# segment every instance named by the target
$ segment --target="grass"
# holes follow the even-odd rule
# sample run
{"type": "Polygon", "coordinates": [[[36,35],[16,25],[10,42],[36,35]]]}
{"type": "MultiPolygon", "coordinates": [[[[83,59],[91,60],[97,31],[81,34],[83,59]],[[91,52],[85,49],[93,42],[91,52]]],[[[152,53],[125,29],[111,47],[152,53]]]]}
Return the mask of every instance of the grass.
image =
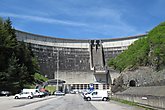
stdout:
{"type": "Polygon", "coordinates": [[[51,95],[56,89],[56,87],[54,86],[49,85],[44,88],[49,91],[50,93],[51,91],[51,95]]]}
{"type": "Polygon", "coordinates": [[[138,103],[125,100],[121,99],[113,98],[110,99],[124,104],[125,104],[133,106],[135,106],[143,108],[146,110],[155,110],[150,108],[149,108],[139,105],[138,103]]]}
{"type": "Polygon", "coordinates": [[[29,85],[25,85],[24,88],[30,89],[34,89],[35,87],[35,85],[33,85],[27,84],[29,85]]]}
{"type": "Polygon", "coordinates": [[[47,78],[42,75],[38,73],[35,73],[34,76],[35,79],[38,80],[42,82],[45,82],[49,79],[47,78]]]}

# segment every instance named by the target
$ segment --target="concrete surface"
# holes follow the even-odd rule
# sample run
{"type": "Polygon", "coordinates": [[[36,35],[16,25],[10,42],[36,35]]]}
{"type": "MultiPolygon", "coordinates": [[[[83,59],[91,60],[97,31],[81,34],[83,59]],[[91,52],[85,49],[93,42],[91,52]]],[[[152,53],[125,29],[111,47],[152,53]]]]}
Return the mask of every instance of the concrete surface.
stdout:
{"type": "Polygon", "coordinates": [[[64,96],[50,96],[42,98],[26,99],[14,99],[13,96],[7,97],[0,97],[0,109],[3,110],[143,110],[142,108],[132,107],[124,104],[116,103],[118,102],[109,101],[111,102],[95,101],[84,101],[82,97],[78,94],[68,94],[64,96]]]}

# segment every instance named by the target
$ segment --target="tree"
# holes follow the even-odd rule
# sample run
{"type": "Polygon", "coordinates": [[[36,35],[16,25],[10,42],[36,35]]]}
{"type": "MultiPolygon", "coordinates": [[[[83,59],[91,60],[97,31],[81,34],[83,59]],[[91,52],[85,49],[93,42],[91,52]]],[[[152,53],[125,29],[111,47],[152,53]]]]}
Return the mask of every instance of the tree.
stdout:
{"type": "Polygon", "coordinates": [[[38,64],[36,59],[35,58],[35,57],[29,47],[22,42],[17,41],[15,33],[15,30],[11,27],[12,24],[9,18],[6,20],[2,20],[4,19],[0,18],[0,88],[8,89],[9,90],[14,93],[18,91],[26,86],[26,84],[33,84],[35,80],[34,77],[35,72],[36,74],[36,70],[38,73],[38,64]]]}
{"type": "Polygon", "coordinates": [[[12,56],[10,55],[14,52],[14,48],[17,46],[17,42],[15,32],[12,28],[10,19],[7,19],[5,22],[1,17],[0,20],[0,52],[1,50],[0,55],[0,71],[5,71],[7,69],[8,65],[8,59],[12,56]]]}

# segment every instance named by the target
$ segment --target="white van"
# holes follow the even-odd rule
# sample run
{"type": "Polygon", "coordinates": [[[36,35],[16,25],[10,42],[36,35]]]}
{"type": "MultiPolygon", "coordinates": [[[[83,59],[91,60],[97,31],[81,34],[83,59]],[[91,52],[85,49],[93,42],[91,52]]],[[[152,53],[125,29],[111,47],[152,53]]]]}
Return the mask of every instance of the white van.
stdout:
{"type": "Polygon", "coordinates": [[[14,98],[17,99],[25,98],[32,99],[33,97],[33,93],[31,92],[22,92],[20,93],[15,95],[14,98]]]}
{"type": "Polygon", "coordinates": [[[34,97],[43,97],[44,95],[44,93],[39,91],[39,89],[23,89],[22,92],[32,92],[34,97]]]}
{"type": "Polygon", "coordinates": [[[109,99],[108,91],[106,90],[94,90],[94,91],[84,94],[84,99],[88,101],[93,100],[100,100],[105,101],[109,100],[109,99]]]}

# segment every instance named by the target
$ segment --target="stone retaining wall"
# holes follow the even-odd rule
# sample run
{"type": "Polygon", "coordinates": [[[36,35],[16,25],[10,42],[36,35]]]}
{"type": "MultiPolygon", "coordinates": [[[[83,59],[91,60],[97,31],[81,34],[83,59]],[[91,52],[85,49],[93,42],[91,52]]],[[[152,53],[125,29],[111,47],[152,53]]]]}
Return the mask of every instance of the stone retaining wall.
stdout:
{"type": "Polygon", "coordinates": [[[116,94],[118,95],[114,95],[113,97],[119,99],[121,99],[129,101],[138,103],[144,105],[150,106],[160,110],[164,110],[165,108],[165,96],[160,96],[162,97],[157,96],[153,96],[141,95],[137,95],[123,94],[116,94]]]}
{"type": "Polygon", "coordinates": [[[128,86],[130,85],[130,81],[132,80],[135,81],[136,85],[134,86],[156,86],[165,85],[165,84],[162,84],[163,80],[165,80],[165,69],[158,72],[153,70],[151,67],[139,67],[138,69],[131,71],[126,71],[122,73],[124,84],[128,86]]]}

